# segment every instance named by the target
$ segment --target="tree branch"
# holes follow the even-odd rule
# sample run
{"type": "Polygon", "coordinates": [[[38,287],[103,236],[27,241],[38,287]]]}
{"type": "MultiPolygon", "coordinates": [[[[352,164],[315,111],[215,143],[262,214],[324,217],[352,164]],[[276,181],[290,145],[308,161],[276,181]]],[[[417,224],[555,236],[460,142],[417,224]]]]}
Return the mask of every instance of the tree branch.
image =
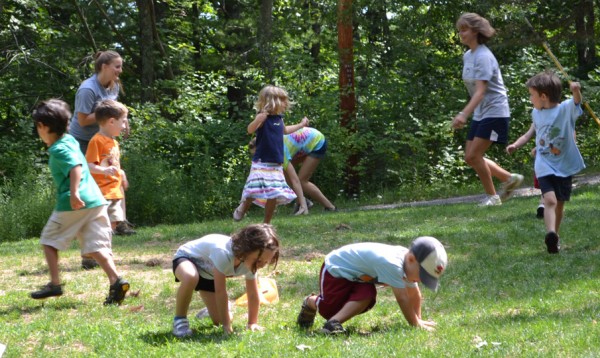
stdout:
{"type": "Polygon", "coordinates": [[[85,18],[85,16],[82,10],[79,6],[77,0],[72,0],[72,2],[76,8],[77,10],[78,15],[80,18],[83,24],[87,34],[88,35],[88,39],[91,43],[94,52],[95,54],[98,50],[93,36],[87,22],[85,18]]]}

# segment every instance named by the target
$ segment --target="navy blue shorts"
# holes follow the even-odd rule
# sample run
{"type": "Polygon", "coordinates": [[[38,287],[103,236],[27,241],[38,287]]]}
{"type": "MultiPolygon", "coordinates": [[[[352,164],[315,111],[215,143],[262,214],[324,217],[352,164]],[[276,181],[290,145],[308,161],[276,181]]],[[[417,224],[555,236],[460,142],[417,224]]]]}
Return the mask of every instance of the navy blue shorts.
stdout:
{"type": "Polygon", "coordinates": [[[553,175],[547,175],[549,176],[539,177],[538,179],[539,185],[543,195],[548,192],[554,192],[557,200],[562,202],[569,201],[570,199],[572,188],[572,176],[566,177],[560,177],[553,175]]]}
{"type": "Polygon", "coordinates": [[[307,155],[318,159],[321,159],[325,157],[327,149],[327,141],[325,138],[324,141],[322,145],[318,150],[312,151],[312,152],[307,155]]]}
{"type": "MultiPolygon", "coordinates": [[[[201,291],[215,292],[214,280],[205,279],[201,275],[197,284],[194,291],[201,291]]],[[[173,273],[175,274],[176,269],[181,263],[185,261],[189,261],[193,263],[196,268],[198,272],[200,272],[198,264],[194,260],[187,257],[178,257],[173,260],[173,273]]],[[[176,277],[174,282],[180,282],[176,277]]]]}
{"type": "Polygon", "coordinates": [[[485,118],[480,121],[471,120],[470,129],[467,136],[467,140],[472,141],[476,137],[486,139],[499,144],[507,144],[508,140],[509,120],[511,118],[506,117],[502,118],[485,118]]]}

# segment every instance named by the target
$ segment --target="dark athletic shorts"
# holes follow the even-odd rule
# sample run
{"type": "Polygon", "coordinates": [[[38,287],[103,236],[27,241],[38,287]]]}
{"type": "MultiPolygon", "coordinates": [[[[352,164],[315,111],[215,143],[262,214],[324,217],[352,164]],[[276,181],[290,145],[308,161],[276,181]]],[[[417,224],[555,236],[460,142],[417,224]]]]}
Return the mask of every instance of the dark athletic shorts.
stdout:
{"type": "Polygon", "coordinates": [[[375,305],[377,293],[375,285],[370,283],[358,282],[349,281],[343,278],[338,278],[334,277],[325,270],[323,265],[321,269],[320,280],[321,291],[316,303],[318,308],[319,314],[326,319],[329,319],[342,309],[345,304],[350,301],[361,301],[370,298],[371,302],[368,306],[362,313],[369,311],[375,305]]]}
{"type": "Polygon", "coordinates": [[[508,141],[509,118],[485,118],[480,121],[471,120],[470,129],[467,136],[467,140],[472,140],[476,137],[486,139],[499,144],[506,144],[508,141]]]}
{"type": "Polygon", "coordinates": [[[318,150],[312,151],[312,152],[308,154],[308,156],[320,159],[324,158],[326,154],[328,144],[326,139],[324,139],[324,141],[322,145],[318,150]]]}
{"type": "MultiPolygon", "coordinates": [[[[194,291],[201,291],[215,292],[214,280],[210,280],[203,278],[201,275],[197,284],[194,291]]],[[[176,269],[181,263],[185,261],[189,261],[193,263],[199,273],[200,272],[198,264],[194,260],[187,257],[178,257],[173,260],[173,273],[175,274],[176,269]]],[[[174,282],[180,282],[176,277],[174,282]]]]}
{"type": "Polygon", "coordinates": [[[557,201],[563,201],[561,202],[569,201],[572,189],[572,176],[566,177],[559,177],[554,175],[551,175],[538,178],[539,186],[543,194],[554,191],[557,201]]]}

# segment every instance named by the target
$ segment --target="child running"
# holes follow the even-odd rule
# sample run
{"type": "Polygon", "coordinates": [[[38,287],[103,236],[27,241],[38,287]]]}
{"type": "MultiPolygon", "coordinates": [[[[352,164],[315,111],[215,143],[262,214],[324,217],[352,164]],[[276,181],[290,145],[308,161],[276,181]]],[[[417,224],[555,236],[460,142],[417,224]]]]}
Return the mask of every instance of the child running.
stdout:
{"type": "Polygon", "coordinates": [[[50,282],[39,290],[30,294],[33,299],[42,299],[55,296],[61,296],[63,292],[59,274],[59,258],[58,251],[68,249],[74,238],[79,237],[82,255],[89,256],[97,261],[108,277],[110,285],[109,292],[104,304],[122,304],[130,284],[119,276],[114,264],[111,247],[111,237],[112,233],[105,201],[98,187],[91,176],[85,159],[77,141],[66,130],[71,115],[68,105],[61,100],[51,99],[40,103],[34,109],[33,116],[38,134],[44,143],[48,146],[50,170],[55,183],[57,194],[57,202],[55,208],[41,234],[40,242],[43,248],[50,274],[50,282]]]}
{"type": "Polygon", "coordinates": [[[265,208],[264,223],[270,223],[277,205],[284,205],[295,199],[296,195],[286,182],[284,177],[282,165],[284,161],[283,148],[284,148],[283,139],[284,134],[291,133],[308,125],[309,120],[305,117],[297,125],[285,126],[282,115],[290,108],[291,104],[286,91],[276,86],[268,85],[261,90],[255,108],[258,113],[255,118],[248,126],[247,130],[249,134],[256,133],[256,150],[253,156],[251,170],[244,187],[240,204],[233,213],[234,220],[239,221],[243,219],[252,202],[265,208]]]}
{"type": "Polygon", "coordinates": [[[436,291],[438,287],[438,280],[447,266],[447,254],[442,244],[434,237],[419,237],[412,242],[410,249],[404,247],[377,243],[360,243],[347,245],[331,252],[326,257],[320,273],[320,295],[309,295],[304,301],[296,323],[306,329],[312,326],[317,312],[327,320],[320,332],[327,334],[337,334],[346,332],[341,324],[357,315],[367,312],[375,305],[377,293],[375,284],[382,284],[391,287],[397,302],[406,320],[413,326],[434,331],[435,322],[421,319],[421,293],[417,283],[421,282],[431,290],[436,291]]]}
{"type": "MultiPolygon", "coordinates": [[[[125,173],[121,168],[120,161],[120,152],[119,145],[115,137],[119,136],[122,131],[126,129],[128,110],[123,104],[114,100],[103,100],[97,104],[94,112],[96,120],[99,126],[99,130],[91,139],[87,147],[86,158],[90,170],[104,197],[108,202],[108,213],[113,232],[117,231],[117,226],[124,225],[125,216],[122,203],[124,196],[122,189],[126,191],[129,185],[125,173]]],[[[133,234],[135,231],[124,231],[128,234],[133,234]]]]}
{"type": "Polygon", "coordinates": [[[199,291],[202,299],[214,324],[223,326],[224,333],[229,334],[233,332],[232,321],[229,311],[229,303],[226,288],[226,278],[236,276],[245,276],[246,282],[246,292],[248,299],[248,319],[247,328],[254,331],[263,329],[258,324],[259,302],[259,293],[257,281],[257,270],[269,264],[277,265],[279,254],[279,241],[274,227],[269,224],[254,224],[243,228],[230,237],[218,234],[210,234],[182,245],[175,254],[173,261],[173,271],[177,282],[181,282],[176,299],[176,310],[173,325],[173,334],[178,337],[184,337],[192,335],[187,315],[194,290],[199,291]]]}
{"type": "Polygon", "coordinates": [[[536,131],[535,144],[536,152],[534,172],[537,176],[544,202],[544,220],[546,228],[545,242],[548,252],[552,254],[560,253],[560,238],[558,234],[563,215],[565,202],[570,200],[572,185],[572,176],[584,169],[585,165],[575,141],[575,121],[583,112],[581,106],[582,99],[580,83],[576,82],[570,82],[570,89],[573,95],[571,99],[561,102],[562,84],[559,78],[553,72],[545,71],[532,77],[526,82],[530,95],[530,100],[533,106],[532,115],[533,124],[530,130],[509,146],[507,150],[511,153],[525,144],[531,136],[531,130],[536,131]]]}

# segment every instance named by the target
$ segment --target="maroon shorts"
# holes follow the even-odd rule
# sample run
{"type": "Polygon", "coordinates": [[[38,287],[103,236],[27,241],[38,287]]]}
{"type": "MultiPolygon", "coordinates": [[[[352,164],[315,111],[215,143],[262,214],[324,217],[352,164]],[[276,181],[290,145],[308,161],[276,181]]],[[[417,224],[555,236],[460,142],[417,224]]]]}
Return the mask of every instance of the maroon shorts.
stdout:
{"type": "Polygon", "coordinates": [[[333,276],[325,270],[323,265],[321,269],[320,278],[320,294],[317,298],[316,302],[319,314],[326,319],[329,319],[342,309],[345,304],[350,301],[360,301],[370,299],[370,303],[362,313],[369,311],[376,303],[377,290],[374,284],[361,282],[355,282],[342,278],[337,278],[333,276]]]}

